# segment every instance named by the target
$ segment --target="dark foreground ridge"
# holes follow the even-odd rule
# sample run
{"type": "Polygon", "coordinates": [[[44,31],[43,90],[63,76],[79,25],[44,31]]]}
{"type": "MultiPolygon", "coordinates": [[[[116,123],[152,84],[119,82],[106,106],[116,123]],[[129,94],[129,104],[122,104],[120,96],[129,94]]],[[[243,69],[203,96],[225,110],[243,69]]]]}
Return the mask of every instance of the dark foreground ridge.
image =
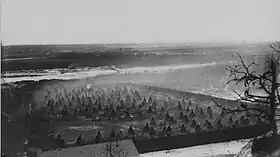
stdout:
{"type": "Polygon", "coordinates": [[[258,136],[267,132],[272,128],[269,124],[265,124],[263,125],[259,125],[251,126],[240,128],[227,129],[220,131],[205,132],[186,135],[180,135],[176,136],[164,137],[157,139],[139,140],[135,140],[134,143],[139,153],[145,153],[157,151],[175,149],[194,146],[207,144],[214,143],[227,142],[235,140],[245,139],[252,138],[258,136]]]}
{"type": "Polygon", "coordinates": [[[274,136],[258,138],[254,139],[252,149],[252,153],[255,154],[263,153],[264,152],[270,154],[276,151],[280,151],[280,135],[276,136],[274,136]]]}

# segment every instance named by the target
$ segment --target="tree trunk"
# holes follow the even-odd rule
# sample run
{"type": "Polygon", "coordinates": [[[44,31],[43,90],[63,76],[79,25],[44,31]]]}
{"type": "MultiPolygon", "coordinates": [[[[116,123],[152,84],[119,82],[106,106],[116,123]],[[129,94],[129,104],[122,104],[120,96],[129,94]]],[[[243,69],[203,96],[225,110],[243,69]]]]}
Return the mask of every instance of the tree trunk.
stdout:
{"type": "Polygon", "coordinates": [[[276,102],[276,96],[275,96],[277,88],[277,70],[275,57],[272,54],[271,59],[270,66],[272,77],[272,82],[270,100],[270,108],[269,115],[268,119],[269,117],[269,122],[271,123],[273,131],[273,134],[276,135],[277,133],[277,127],[275,118],[276,102]]]}
{"type": "Polygon", "coordinates": [[[273,132],[273,135],[277,135],[277,126],[275,118],[275,110],[271,111],[271,112],[268,118],[268,119],[271,125],[271,128],[273,132]]]}

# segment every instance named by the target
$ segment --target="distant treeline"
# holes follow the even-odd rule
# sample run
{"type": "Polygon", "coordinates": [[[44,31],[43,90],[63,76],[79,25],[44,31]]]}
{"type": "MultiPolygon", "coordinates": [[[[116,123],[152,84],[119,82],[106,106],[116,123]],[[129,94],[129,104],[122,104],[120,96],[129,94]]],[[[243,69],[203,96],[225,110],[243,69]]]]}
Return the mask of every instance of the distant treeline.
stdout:
{"type": "MultiPolygon", "coordinates": [[[[136,48],[124,47],[126,48],[114,47],[105,47],[102,45],[74,45],[62,46],[50,45],[46,46],[34,45],[30,45],[28,46],[5,46],[1,57],[2,61],[2,66],[1,71],[27,70],[44,69],[64,68],[68,68],[71,64],[74,68],[77,67],[82,67],[89,66],[93,67],[110,65],[123,66],[129,65],[138,66],[142,66],[165,65],[177,63],[177,62],[184,63],[194,60],[193,56],[194,58],[199,56],[192,53],[198,52],[202,52],[202,48],[178,47],[166,47],[136,48]],[[6,59],[19,59],[23,58],[22,60],[3,60],[6,59]],[[24,58],[30,58],[28,60],[24,60],[24,58]],[[189,57],[192,55],[193,57],[189,57]]],[[[196,58],[197,63],[199,60],[196,58]]],[[[202,64],[205,61],[201,61],[202,64]]]]}
{"type": "MultiPolygon", "coordinates": [[[[125,66],[129,67],[134,66],[146,66],[165,65],[174,64],[174,62],[180,60],[181,63],[188,63],[193,61],[193,57],[198,57],[196,56],[191,57],[187,55],[182,56],[177,54],[175,55],[163,55],[147,54],[145,55],[142,53],[135,55],[132,53],[99,53],[101,54],[94,53],[72,52],[58,52],[50,55],[41,56],[37,57],[36,56],[32,57],[34,59],[22,60],[10,60],[8,61],[2,60],[1,66],[2,65],[1,71],[3,72],[7,71],[24,70],[33,70],[46,69],[65,68],[69,68],[84,67],[88,66],[91,67],[95,67],[113,65],[121,67],[125,66]]],[[[202,63],[205,61],[203,60],[200,62],[202,63]]]]}
{"type": "Polygon", "coordinates": [[[180,148],[200,145],[214,143],[226,142],[234,140],[245,139],[252,138],[265,133],[269,131],[271,129],[271,125],[269,124],[261,124],[263,125],[258,125],[239,128],[235,128],[227,129],[220,131],[215,131],[198,133],[185,135],[171,136],[167,137],[163,137],[156,139],[152,139],[134,140],[134,143],[139,153],[145,153],[164,150],[176,149],[180,148]]]}

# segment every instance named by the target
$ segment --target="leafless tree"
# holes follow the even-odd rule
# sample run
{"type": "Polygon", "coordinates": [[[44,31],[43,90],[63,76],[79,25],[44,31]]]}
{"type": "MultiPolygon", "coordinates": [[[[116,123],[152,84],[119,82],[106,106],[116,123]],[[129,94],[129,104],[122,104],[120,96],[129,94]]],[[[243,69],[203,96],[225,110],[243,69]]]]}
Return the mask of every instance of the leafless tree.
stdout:
{"type": "Polygon", "coordinates": [[[238,96],[237,101],[239,105],[234,108],[229,108],[219,104],[218,102],[213,99],[214,103],[219,107],[224,110],[231,112],[246,112],[248,116],[254,116],[267,121],[272,125],[273,134],[277,134],[277,127],[276,123],[279,115],[277,115],[276,110],[279,105],[280,101],[280,96],[279,91],[280,83],[278,78],[280,67],[280,42],[275,42],[268,45],[271,51],[266,53],[264,58],[264,67],[260,71],[260,64],[253,60],[250,64],[246,64],[244,57],[243,59],[239,53],[237,55],[239,59],[240,63],[226,66],[226,70],[229,72],[228,81],[226,85],[233,83],[236,85],[242,84],[245,89],[243,92],[238,92],[235,90],[232,91],[238,96]],[[257,92],[260,93],[262,94],[257,94],[257,92]]]}

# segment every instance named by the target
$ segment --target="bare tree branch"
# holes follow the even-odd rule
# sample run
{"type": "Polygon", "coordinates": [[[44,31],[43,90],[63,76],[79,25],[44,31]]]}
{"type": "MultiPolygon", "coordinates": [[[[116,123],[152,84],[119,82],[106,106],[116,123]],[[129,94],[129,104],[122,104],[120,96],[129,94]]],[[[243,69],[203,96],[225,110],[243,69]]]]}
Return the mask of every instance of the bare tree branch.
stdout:
{"type": "Polygon", "coordinates": [[[264,112],[263,111],[262,109],[254,108],[246,108],[248,107],[244,108],[240,109],[240,108],[233,109],[227,108],[221,105],[212,97],[213,102],[220,108],[223,110],[231,112],[245,112],[251,110],[260,112],[264,112]]]}
{"type": "MultiPolygon", "coordinates": [[[[231,65],[226,66],[226,71],[229,71],[228,80],[225,84],[226,85],[233,83],[237,85],[242,84],[246,89],[242,93],[234,90],[233,91],[238,97],[236,101],[241,106],[233,109],[224,107],[218,103],[213,98],[213,102],[220,108],[227,111],[234,112],[246,112],[248,116],[252,116],[261,117],[268,120],[275,125],[276,115],[276,110],[280,103],[280,94],[279,90],[280,84],[278,77],[280,73],[280,42],[276,42],[268,45],[272,52],[265,55],[264,62],[265,64],[263,72],[258,70],[259,66],[254,60],[250,64],[246,64],[245,61],[239,53],[236,54],[240,62],[239,64],[231,65]],[[263,94],[256,94],[255,90],[256,90],[263,94]]],[[[274,132],[277,132],[277,127],[274,126],[274,132]]]]}

